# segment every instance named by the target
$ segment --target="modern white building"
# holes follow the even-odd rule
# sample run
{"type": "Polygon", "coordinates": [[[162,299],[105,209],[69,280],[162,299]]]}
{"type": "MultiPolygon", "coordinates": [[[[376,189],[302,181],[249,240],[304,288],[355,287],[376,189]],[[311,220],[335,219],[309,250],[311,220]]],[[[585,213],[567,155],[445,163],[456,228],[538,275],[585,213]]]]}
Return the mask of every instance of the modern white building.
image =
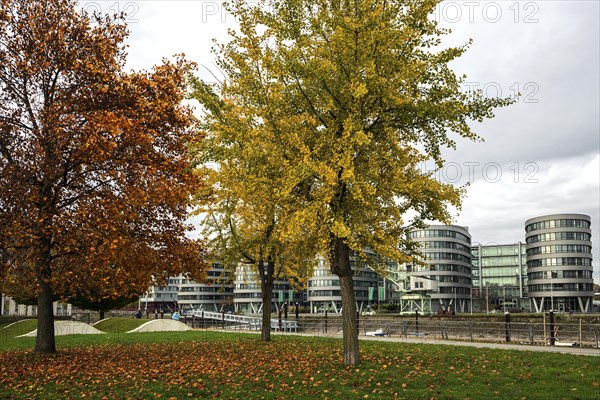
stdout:
{"type": "Polygon", "coordinates": [[[532,218],[525,222],[527,258],[528,292],[532,312],[542,312],[552,310],[563,312],[591,312],[593,301],[593,278],[591,230],[591,220],[588,215],[578,214],[555,214],[532,218]]]}
{"type": "Polygon", "coordinates": [[[212,267],[208,272],[208,281],[204,283],[198,283],[181,276],[169,278],[166,286],[153,286],[139,299],[140,308],[144,313],[172,312],[176,310],[183,311],[204,311],[221,312],[233,310],[233,285],[230,281],[230,272],[226,270],[218,263],[213,263],[212,267]]]}
{"type": "MultiPolygon", "coordinates": [[[[339,277],[331,272],[328,262],[322,257],[315,268],[314,274],[312,278],[308,280],[307,299],[311,313],[321,313],[326,312],[340,313],[342,308],[341,291],[339,277]]],[[[393,290],[392,283],[370,268],[367,262],[359,260],[355,254],[351,254],[351,264],[354,271],[353,280],[355,292],[355,297],[357,305],[357,310],[361,312],[367,310],[371,306],[389,301],[392,297],[393,290]]],[[[368,257],[376,257],[376,254],[366,249],[366,253],[368,257]]]]}
{"type": "MultiPolygon", "coordinates": [[[[258,314],[262,312],[263,303],[262,300],[262,293],[260,284],[260,280],[256,272],[247,266],[240,266],[236,271],[234,283],[233,298],[234,307],[236,313],[251,314],[258,314]]],[[[282,309],[285,303],[289,305],[303,300],[303,293],[294,290],[288,280],[282,279],[276,279],[273,284],[272,301],[272,311],[278,311],[282,309]]]]}
{"type": "Polygon", "coordinates": [[[526,245],[520,241],[512,244],[479,244],[471,247],[473,284],[473,298],[475,299],[476,311],[480,312],[522,310],[529,310],[529,300],[527,296],[527,280],[526,245]]]}
{"type": "Polygon", "coordinates": [[[200,311],[225,312],[233,310],[233,284],[230,279],[231,271],[224,269],[222,265],[214,262],[212,267],[208,272],[208,281],[202,285],[184,278],[180,280],[178,285],[177,298],[178,308],[183,311],[200,311]]]}
{"type": "Polygon", "coordinates": [[[409,233],[411,239],[419,243],[423,255],[422,264],[416,263],[406,266],[407,275],[410,282],[410,291],[431,297],[431,312],[435,313],[446,312],[467,312],[471,311],[472,292],[471,236],[466,227],[451,225],[432,225],[425,229],[414,230],[409,233]]]}
{"type": "MultiPolygon", "coordinates": [[[[17,303],[10,297],[0,293],[0,316],[18,316],[33,317],[37,316],[37,305],[26,305],[17,303]]],[[[58,302],[53,303],[54,316],[70,316],[72,313],[72,306],[69,304],[58,302]]]]}

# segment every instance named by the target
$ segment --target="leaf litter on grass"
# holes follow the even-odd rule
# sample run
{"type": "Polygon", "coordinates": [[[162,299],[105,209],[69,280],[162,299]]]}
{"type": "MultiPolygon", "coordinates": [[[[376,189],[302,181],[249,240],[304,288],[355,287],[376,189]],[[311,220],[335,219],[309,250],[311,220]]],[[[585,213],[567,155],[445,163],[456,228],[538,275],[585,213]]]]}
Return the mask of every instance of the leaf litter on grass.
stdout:
{"type": "Polygon", "coordinates": [[[364,343],[362,347],[362,362],[358,367],[343,366],[341,342],[337,340],[313,340],[305,338],[279,337],[268,343],[262,343],[254,337],[233,336],[229,339],[130,344],[113,344],[67,348],[54,355],[38,355],[28,351],[0,352],[0,398],[30,399],[61,398],[108,398],[263,398],[267,399],[326,398],[424,398],[428,399],[501,398],[507,395],[513,398],[546,398],[539,393],[547,393],[566,398],[592,398],[597,391],[598,380],[591,371],[599,366],[597,357],[561,357],[558,364],[556,355],[529,354],[525,352],[509,352],[421,345],[364,343]],[[559,365],[564,372],[561,383],[542,376],[552,362],[559,365]],[[567,371],[577,369],[572,375],[567,371]]]}

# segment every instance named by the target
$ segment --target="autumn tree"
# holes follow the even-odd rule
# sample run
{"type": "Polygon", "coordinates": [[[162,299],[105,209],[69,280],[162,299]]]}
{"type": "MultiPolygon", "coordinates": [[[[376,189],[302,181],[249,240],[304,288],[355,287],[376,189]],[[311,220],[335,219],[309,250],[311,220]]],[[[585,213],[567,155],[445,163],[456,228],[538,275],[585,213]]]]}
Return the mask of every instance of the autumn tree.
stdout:
{"type": "Polygon", "coordinates": [[[408,262],[417,249],[407,234],[410,229],[423,227],[426,221],[451,221],[449,206],[459,208],[464,190],[440,182],[421,165],[431,159],[439,166],[443,165],[442,149],[455,147],[457,138],[478,140],[470,124],[493,116],[493,108],[511,103],[510,99],[484,98],[480,92],[461,92],[463,78],[455,74],[448,64],[465,53],[469,45],[444,48],[440,39],[448,32],[440,28],[431,16],[438,0],[352,0],[285,0],[261,2],[254,7],[237,0],[230,9],[240,24],[229,43],[217,47],[220,63],[227,77],[217,110],[211,113],[223,118],[225,127],[245,149],[264,149],[269,160],[263,165],[276,172],[291,169],[284,185],[274,179],[272,191],[294,199],[288,211],[291,221],[306,224],[316,236],[320,254],[328,258],[332,272],[339,276],[341,289],[345,364],[360,363],[353,277],[359,262],[352,264],[352,257],[372,263],[365,253],[367,248],[380,255],[374,259],[408,262]],[[232,113],[251,128],[225,122],[232,113]]]}
{"type": "MultiPolygon", "coordinates": [[[[317,249],[313,226],[297,219],[292,211],[298,208],[297,199],[290,194],[298,180],[294,175],[297,171],[290,166],[282,166],[279,154],[273,142],[273,131],[271,126],[253,121],[248,115],[263,115],[259,109],[264,106],[263,101],[271,101],[268,93],[255,93],[253,98],[241,107],[238,102],[249,96],[246,90],[252,83],[235,80],[215,86],[193,78],[192,97],[200,101],[205,111],[201,126],[206,136],[205,140],[192,148],[198,171],[211,186],[210,193],[201,193],[196,213],[202,217],[203,234],[212,256],[232,272],[230,276],[247,271],[246,279],[258,282],[261,291],[262,309],[261,339],[268,342],[271,337],[271,315],[273,299],[274,281],[286,279],[297,289],[303,288],[317,260],[313,257],[317,249]]],[[[242,69],[248,66],[224,62],[220,66],[232,76],[240,66],[239,77],[245,76],[252,80],[257,76],[242,69]]],[[[275,123],[284,116],[277,111],[277,115],[264,116],[270,122],[275,123]]],[[[260,78],[269,78],[258,74],[260,78]]]]}
{"type": "Polygon", "coordinates": [[[37,352],[55,352],[52,300],[86,299],[92,301],[131,297],[144,293],[151,284],[160,284],[169,276],[188,272],[193,279],[203,280],[205,268],[202,246],[186,237],[188,226],[184,224],[191,195],[199,190],[200,181],[189,169],[186,146],[193,139],[191,111],[181,105],[186,93],[186,78],[191,66],[182,58],[156,66],[150,71],[124,72],[126,28],[123,16],[91,16],[77,10],[70,0],[1,0],[0,21],[0,260],[3,292],[37,298],[38,314],[37,352]]]}

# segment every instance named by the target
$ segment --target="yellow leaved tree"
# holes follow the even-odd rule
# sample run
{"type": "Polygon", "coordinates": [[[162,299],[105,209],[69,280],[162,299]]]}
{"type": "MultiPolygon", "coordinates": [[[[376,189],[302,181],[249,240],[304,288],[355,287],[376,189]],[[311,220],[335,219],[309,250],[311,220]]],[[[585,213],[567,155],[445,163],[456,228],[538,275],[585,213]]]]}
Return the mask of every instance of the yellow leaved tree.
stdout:
{"type": "MultiPolygon", "coordinates": [[[[205,83],[203,95],[197,98],[206,106],[205,128],[218,144],[220,165],[239,162],[242,170],[254,165],[265,170],[261,196],[284,210],[286,239],[299,243],[307,230],[312,247],[302,257],[327,257],[332,272],[340,278],[344,344],[344,362],[351,365],[360,363],[351,253],[370,263],[364,249],[370,249],[385,259],[401,262],[410,260],[416,249],[406,233],[411,229],[421,227],[429,220],[447,222],[451,220],[448,206],[460,207],[463,190],[440,182],[421,167],[423,162],[431,160],[442,166],[441,149],[455,146],[455,138],[479,139],[469,124],[493,117],[493,108],[510,104],[512,99],[486,98],[480,92],[461,92],[462,77],[457,77],[448,64],[467,51],[469,43],[459,47],[441,48],[441,37],[448,32],[440,28],[431,16],[438,0],[282,0],[249,5],[241,1],[234,1],[230,10],[240,24],[229,43],[217,47],[219,64],[226,76],[224,83],[214,93],[205,83]],[[229,151],[237,147],[242,155],[257,152],[262,156],[250,163],[244,158],[231,157],[229,151]]],[[[238,185],[257,188],[256,183],[240,172],[238,185]]],[[[240,212],[254,214],[245,201],[238,204],[240,212]]],[[[215,174],[224,172],[217,167],[215,174]]]]}
{"type": "Polygon", "coordinates": [[[200,101],[206,112],[202,122],[204,141],[190,148],[196,164],[196,171],[212,188],[198,193],[196,213],[202,218],[202,232],[211,255],[228,269],[250,280],[256,279],[260,287],[262,304],[262,341],[269,341],[271,337],[271,318],[275,280],[288,280],[296,290],[303,288],[317,260],[312,256],[318,249],[316,238],[320,228],[314,219],[306,219],[310,214],[305,215],[295,212],[307,202],[295,195],[300,190],[296,183],[303,181],[302,170],[289,163],[293,158],[280,154],[276,137],[283,131],[296,124],[287,121],[283,104],[274,105],[278,100],[271,93],[278,90],[276,82],[268,83],[270,73],[267,66],[255,73],[251,71],[254,67],[246,64],[228,65],[224,63],[223,67],[231,76],[238,74],[240,80],[224,83],[214,90],[214,86],[192,78],[192,97],[200,101]],[[246,92],[247,87],[265,85],[252,94],[246,92]]]}

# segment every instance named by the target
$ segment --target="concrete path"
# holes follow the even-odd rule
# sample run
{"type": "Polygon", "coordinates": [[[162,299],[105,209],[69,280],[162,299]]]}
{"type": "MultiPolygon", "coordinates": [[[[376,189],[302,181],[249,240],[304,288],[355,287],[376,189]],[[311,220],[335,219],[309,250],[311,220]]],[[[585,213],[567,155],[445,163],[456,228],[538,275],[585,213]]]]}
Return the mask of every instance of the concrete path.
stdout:
{"type": "MultiPolygon", "coordinates": [[[[504,343],[478,342],[443,340],[438,338],[428,337],[411,337],[389,336],[379,337],[381,336],[368,336],[360,335],[358,340],[365,340],[391,342],[420,344],[435,345],[444,345],[499,349],[523,351],[548,352],[571,354],[591,356],[596,356],[600,357],[600,348],[577,347],[573,346],[566,347],[562,346],[550,346],[504,343]]],[[[312,337],[325,337],[342,339],[342,334],[323,335],[287,333],[272,333],[277,334],[298,335],[312,337]]]]}
{"type": "MultiPolygon", "coordinates": [[[[568,346],[550,346],[503,343],[475,342],[465,341],[454,341],[420,337],[421,338],[407,337],[382,337],[360,336],[358,340],[392,341],[391,342],[411,343],[437,345],[468,346],[468,347],[502,349],[508,350],[529,351],[563,353],[592,356],[600,356],[600,348],[595,348],[568,346]]],[[[342,337],[340,334],[334,337],[342,337]]]]}
{"type": "MultiPolygon", "coordinates": [[[[600,357],[600,348],[582,347],[571,346],[567,347],[563,346],[554,346],[532,345],[511,343],[463,341],[444,340],[439,338],[425,336],[421,337],[387,336],[373,336],[359,335],[359,340],[365,340],[391,342],[420,344],[433,345],[444,345],[472,347],[523,351],[546,352],[560,353],[600,357]]],[[[331,338],[342,339],[342,333],[330,334],[300,333],[291,332],[272,332],[272,335],[280,335],[301,336],[317,338],[331,338]]],[[[260,334],[260,331],[216,329],[217,331],[231,333],[238,332],[260,334]]]]}

